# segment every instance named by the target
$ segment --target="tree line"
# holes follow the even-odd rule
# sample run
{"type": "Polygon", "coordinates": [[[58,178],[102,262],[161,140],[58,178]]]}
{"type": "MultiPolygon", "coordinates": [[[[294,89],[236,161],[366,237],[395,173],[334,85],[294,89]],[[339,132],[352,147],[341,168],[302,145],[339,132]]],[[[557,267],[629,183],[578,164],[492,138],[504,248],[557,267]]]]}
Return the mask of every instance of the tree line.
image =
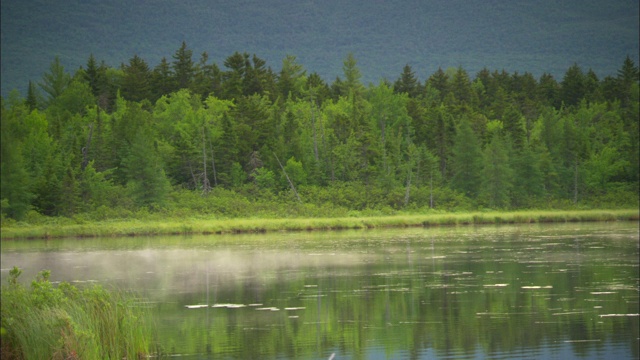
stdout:
{"type": "Polygon", "coordinates": [[[107,213],[117,217],[118,211],[172,211],[178,207],[207,213],[220,197],[243,198],[248,203],[298,203],[308,207],[328,207],[362,210],[477,209],[542,208],[568,206],[638,206],[638,102],[639,77],[637,65],[627,56],[617,74],[602,79],[574,63],[559,82],[550,73],[539,76],[483,69],[472,78],[462,67],[437,70],[422,82],[407,64],[394,82],[383,78],[376,84],[363,84],[356,60],[350,53],[343,61],[343,75],[328,83],[316,73],[310,73],[292,56],[284,57],[279,73],[258,56],[237,52],[226,58],[222,68],[210,61],[204,52],[196,62],[185,42],[169,59],[163,58],[155,68],[136,55],[118,67],[110,67],[90,56],[85,66],[70,74],[56,57],[38,83],[30,82],[25,99],[15,92],[2,99],[1,190],[3,218],[21,219],[30,212],[50,216],[107,213]]]}

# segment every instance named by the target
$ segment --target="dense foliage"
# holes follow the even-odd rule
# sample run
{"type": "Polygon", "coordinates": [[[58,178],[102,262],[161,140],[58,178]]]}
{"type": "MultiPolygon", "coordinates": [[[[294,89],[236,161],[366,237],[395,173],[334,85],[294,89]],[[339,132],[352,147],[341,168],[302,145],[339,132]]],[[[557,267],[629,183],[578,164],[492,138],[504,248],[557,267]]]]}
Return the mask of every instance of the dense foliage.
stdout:
{"type": "Polygon", "coordinates": [[[137,55],[116,69],[89,57],[86,66],[69,75],[56,57],[38,85],[30,83],[26,100],[14,93],[2,101],[2,218],[23,219],[27,216],[86,216],[98,218],[126,217],[137,212],[196,213],[229,217],[252,215],[254,210],[262,214],[295,216],[287,204],[302,203],[305,215],[330,215],[331,208],[343,215],[350,210],[390,213],[396,210],[614,206],[638,206],[638,88],[638,67],[627,57],[616,76],[603,78],[574,64],[560,81],[547,73],[536,79],[533,75],[482,70],[473,78],[462,68],[440,69],[422,82],[407,64],[395,81],[365,86],[353,54],[344,59],[343,76],[327,84],[317,73],[308,73],[293,55],[284,58],[280,72],[273,71],[259,56],[236,52],[227,58],[221,67],[209,61],[206,52],[196,59],[184,42],[176,52],[153,68],[137,55]]]}

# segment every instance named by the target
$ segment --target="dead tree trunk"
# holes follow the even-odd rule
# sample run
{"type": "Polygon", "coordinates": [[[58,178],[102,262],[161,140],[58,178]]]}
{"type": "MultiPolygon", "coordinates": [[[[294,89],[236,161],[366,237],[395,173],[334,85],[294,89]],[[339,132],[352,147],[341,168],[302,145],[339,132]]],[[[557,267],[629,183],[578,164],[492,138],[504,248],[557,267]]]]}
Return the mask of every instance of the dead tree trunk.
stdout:
{"type": "Polygon", "coordinates": [[[208,194],[210,192],[211,188],[208,178],[207,173],[206,152],[206,143],[204,127],[202,129],[202,143],[203,165],[203,192],[204,194],[208,194]]]}
{"type": "Polygon", "coordinates": [[[213,148],[210,139],[209,140],[209,144],[211,155],[212,168],[214,180],[214,186],[216,186],[218,185],[217,180],[217,174],[215,164],[213,148]]]}
{"type": "Polygon", "coordinates": [[[190,173],[191,174],[194,185],[194,189],[197,189],[198,184],[197,183],[197,179],[193,170],[192,163],[191,165],[191,160],[190,160],[187,162],[190,173]]]}
{"type": "Polygon", "coordinates": [[[578,161],[577,159],[575,163],[574,176],[574,192],[573,202],[575,205],[578,201],[578,161]]]}
{"type": "Polygon", "coordinates": [[[315,161],[317,162],[319,161],[319,157],[317,139],[316,131],[315,118],[315,114],[314,110],[315,104],[313,100],[313,98],[311,98],[311,117],[313,133],[313,139],[314,153],[315,161]]]}
{"type": "Polygon", "coordinates": [[[287,174],[284,167],[275,153],[274,154],[274,155],[284,174],[288,182],[298,201],[298,202],[302,203],[301,199],[293,183],[287,174]]]}
{"type": "Polygon", "coordinates": [[[404,200],[404,205],[405,207],[408,205],[410,197],[410,190],[411,186],[412,174],[411,170],[409,170],[408,173],[406,188],[404,200]]]}
{"type": "Polygon", "coordinates": [[[91,142],[93,130],[93,124],[88,124],[89,130],[89,134],[87,140],[86,146],[82,149],[83,160],[81,165],[81,169],[84,170],[88,164],[89,160],[89,154],[88,154],[91,142]]]}

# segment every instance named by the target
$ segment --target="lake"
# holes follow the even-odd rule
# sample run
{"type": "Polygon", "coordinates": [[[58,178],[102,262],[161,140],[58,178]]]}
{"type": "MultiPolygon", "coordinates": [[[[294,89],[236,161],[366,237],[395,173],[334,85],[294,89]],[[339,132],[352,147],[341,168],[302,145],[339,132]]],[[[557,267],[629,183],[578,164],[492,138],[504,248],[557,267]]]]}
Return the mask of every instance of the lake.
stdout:
{"type": "Polygon", "coordinates": [[[52,270],[51,281],[67,281],[82,286],[97,282],[109,288],[134,289],[145,298],[155,315],[159,341],[165,353],[185,359],[474,359],[550,358],[563,359],[637,359],[639,355],[639,231],[637,222],[479,226],[201,236],[145,237],[2,241],[2,284],[6,284],[9,269],[17,265],[25,270],[20,280],[27,283],[42,269],[52,270]]]}

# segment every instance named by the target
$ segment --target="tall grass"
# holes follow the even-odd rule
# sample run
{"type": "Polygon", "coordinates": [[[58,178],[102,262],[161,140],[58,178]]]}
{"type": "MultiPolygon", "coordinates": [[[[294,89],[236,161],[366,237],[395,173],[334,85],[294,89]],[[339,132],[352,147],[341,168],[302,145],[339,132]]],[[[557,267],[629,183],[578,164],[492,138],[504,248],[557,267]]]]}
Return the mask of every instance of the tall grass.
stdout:
{"type": "Polygon", "coordinates": [[[28,289],[16,281],[21,271],[15,267],[10,274],[9,285],[2,288],[2,350],[0,356],[4,359],[136,359],[148,356],[151,352],[152,342],[152,330],[148,310],[137,305],[135,297],[131,294],[115,291],[108,291],[98,285],[81,290],[67,283],[63,283],[56,287],[49,281],[49,272],[42,271],[28,289]]]}
{"type": "Polygon", "coordinates": [[[626,210],[584,210],[552,211],[542,210],[503,212],[435,213],[417,214],[408,213],[384,216],[362,216],[357,213],[353,216],[317,218],[233,218],[221,219],[213,216],[186,219],[182,218],[157,218],[98,221],[78,223],[69,223],[32,225],[23,223],[9,226],[3,226],[1,234],[2,239],[23,238],[93,237],[104,236],[168,235],[175,234],[202,234],[289,231],[380,228],[385,227],[434,226],[479,224],[528,223],[590,221],[614,221],[639,220],[639,209],[628,209],[626,210]]]}

